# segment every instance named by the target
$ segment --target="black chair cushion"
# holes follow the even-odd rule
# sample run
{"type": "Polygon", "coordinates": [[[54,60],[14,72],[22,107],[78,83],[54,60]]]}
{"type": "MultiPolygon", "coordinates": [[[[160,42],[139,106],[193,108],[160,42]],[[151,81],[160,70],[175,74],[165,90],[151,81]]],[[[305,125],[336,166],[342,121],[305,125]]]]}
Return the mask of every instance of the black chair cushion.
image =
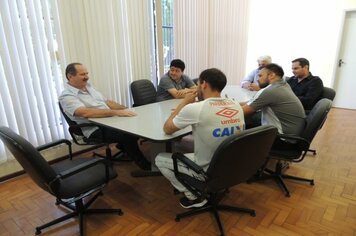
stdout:
{"type": "MultiPolygon", "coordinates": [[[[95,186],[98,187],[105,183],[106,176],[105,175],[105,165],[96,165],[74,175],[69,177],[62,180],[58,188],[55,188],[56,193],[54,194],[58,197],[63,198],[71,198],[77,196],[90,190],[95,186]]],[[[67,170],[80,164],[88,161],[88,158],[76,158],[72,160],[65,160],[58,163],[52,165],[52,167],[57,174],[61,173],[62,171],[67,170]]],[[[113,179],[117,177],[117,173],[113,168],[109,167],[109,179],[113,179]]]]}
{"type": "Polygon", "coordinates": [[[302,155],[302,151],[297,149],[285,150],[276,150],[272,149],[270,152],[270,156],[273,158],[274,157],[276,157],[276,159],[283,159],[285,160],[292,161],[296,159],[296,157],[300,157],[302,155]]]}

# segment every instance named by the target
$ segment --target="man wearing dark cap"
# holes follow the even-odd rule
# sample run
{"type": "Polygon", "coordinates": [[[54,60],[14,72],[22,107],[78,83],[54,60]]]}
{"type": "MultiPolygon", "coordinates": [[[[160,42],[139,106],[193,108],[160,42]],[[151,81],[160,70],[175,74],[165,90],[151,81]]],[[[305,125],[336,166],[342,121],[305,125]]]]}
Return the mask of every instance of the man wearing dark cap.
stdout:
{"type": "Polygon", "coordinates": [[[185,65],[183,61],[179,59],[173,59],[170,64],[170,70],[165,74],[164,74],[160,80],[157,91],[157,100],[160,101],[176,98],[184,98],[186,94],[190,93],[196,90],[196,87],[194,83],[188,76],[183,74],[185,67],[185,65]]]}

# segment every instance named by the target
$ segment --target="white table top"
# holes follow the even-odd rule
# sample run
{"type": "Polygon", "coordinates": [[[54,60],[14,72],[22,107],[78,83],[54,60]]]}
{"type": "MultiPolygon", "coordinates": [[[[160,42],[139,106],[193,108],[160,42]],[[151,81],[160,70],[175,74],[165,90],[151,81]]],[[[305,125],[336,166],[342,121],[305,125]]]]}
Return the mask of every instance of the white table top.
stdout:
{"type": "Polygon", "coordinates": [[[178,106],[182,99],[174,99],[155,103],[132,108],[130,110],[134,111],[138,115],[133,117],[119,117],[93,118],[88,119],[95,123],[105,126],[120,130],[125,132],[130,133],[143,138],[155,141],[162,142],[168,141],[187,134],[192,131],[191,127],[186,128],[178,131],[171,135],[165,134],[163,130],[163,125],[170,115],[174,109],[178,106]]]}
{"type": "Polygon", "coordinates": [[[252,98],[256,93],[256,91],[251,91],[247,89],[242,88],[240,85],[227,85],[223,90],[221,93],[221,96],[224,97],[228,96],[226,97],[232,98],[239,102],[246,102],[252,98]]]}
{"type": "MultiPolygon", "coordinates": [[[[178,131],[171,135],[164,134],[163,125],[173,111],[180,103],[182,99],[174,99],[132,108],[130,110],[134,111],[138,115],[133,117],[119,117],[93,118],[88,119],[95,123],[132,134],[149,140],[160,142],[165,142],[185,135],[191,132],[192,130],[190,126],[178,131]]],[[[255,93],[255,92],[244,89],[237,85],[229,85],[223,90],[221,94],[223,97],[227,96],[240,102],[244,102],[250,99],[255,93]]]]}

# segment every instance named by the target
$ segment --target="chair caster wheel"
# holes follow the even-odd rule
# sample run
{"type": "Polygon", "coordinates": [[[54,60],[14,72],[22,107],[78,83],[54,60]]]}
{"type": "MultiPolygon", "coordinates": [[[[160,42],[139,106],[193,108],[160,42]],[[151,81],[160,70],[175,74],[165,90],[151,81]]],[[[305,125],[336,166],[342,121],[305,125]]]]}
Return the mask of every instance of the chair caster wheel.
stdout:
{"type": "Polygon", "coordinates": [[[36,230],[35,235],[37,235],[41,234],[41,230],[37,229],[36,230]]]}
{"type": "Polygon", "coordinates": [[[313,179],[310,183],[310,185],[314,186],[314,181],[313,179]]]}
{"type": "Polygon", "coordinates": [[[176,217],[175,220],[176,222],[180,222],[180,218],[178,217],[176,217]]]}
{"type": "Polygon", "coordinates": [[[290,194],[288,193],[285,194],[286,197],[290,197],[290,194]]]}
{"type": "Polygon", "coordinates": [[[123,211],[119,210],[118,213],[119,216],[122,216],[124,214],[123,211]]]}
{"type": "Polygon", "coordinates": [[[256,216],[256,213],[255,212],[251,212],[250,215],[254,217],[256,216]]]}

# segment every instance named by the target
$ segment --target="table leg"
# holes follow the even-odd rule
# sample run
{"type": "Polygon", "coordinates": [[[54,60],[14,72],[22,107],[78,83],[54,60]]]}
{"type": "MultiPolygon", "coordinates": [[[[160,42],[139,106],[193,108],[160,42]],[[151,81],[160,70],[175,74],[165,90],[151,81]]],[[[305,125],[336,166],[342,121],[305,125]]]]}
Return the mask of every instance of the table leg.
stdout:
{"type": "MultiPolygon", "coordinates": [[[[159,170],[154,163],[151,163],[151,170],[136,170],[131,172],[131,176],[134,177],[139,177],[156,176],[162,176],[161,172],[159,170]]],[[[171,143],[170,141],[165,143],[166,147],[166,152],[170,153],[171,151],[172,153],[172,141],[171,143]]]]}

